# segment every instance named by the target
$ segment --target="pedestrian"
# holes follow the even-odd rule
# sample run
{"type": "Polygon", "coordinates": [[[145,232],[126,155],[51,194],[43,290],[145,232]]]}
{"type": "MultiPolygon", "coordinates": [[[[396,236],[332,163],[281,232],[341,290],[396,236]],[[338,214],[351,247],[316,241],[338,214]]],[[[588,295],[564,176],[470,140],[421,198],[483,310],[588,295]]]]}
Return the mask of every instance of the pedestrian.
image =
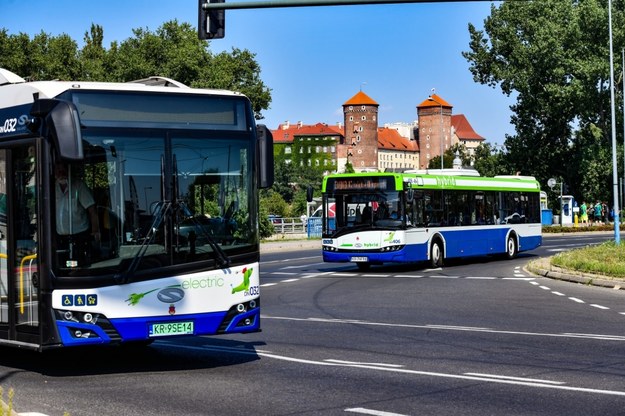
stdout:
{"type": "Polygon", "coordinates": [[[598,200],[595,204],[594,208],[594,212],[595,222],[599,224],[601,224],[602,216],[602,205],[601,201],[598,200]]]}
{"type": "Polygon", "coordinates": [[[587,206],[584,200],[580,206],[581,224],[584,225],[588,226],[588,215],[587,206]]]}

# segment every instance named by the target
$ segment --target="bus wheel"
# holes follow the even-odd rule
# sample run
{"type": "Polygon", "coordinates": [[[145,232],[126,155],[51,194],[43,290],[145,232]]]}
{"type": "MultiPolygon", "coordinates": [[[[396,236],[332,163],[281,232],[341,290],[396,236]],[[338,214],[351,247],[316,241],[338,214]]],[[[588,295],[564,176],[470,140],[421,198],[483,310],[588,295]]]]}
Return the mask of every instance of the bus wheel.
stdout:
{"type": "Polygon", "coordinates": [[[430,251],[430,264],[432,268],[437,268],[443,266],[443,252],[442,243],[439,239],[435,239],[432,243],[430,251]]]}
{"type": "Polygon", "coordinates": [[[513,259],[517,256],[518,252],[517,242],[515,237],[511,233],[508,237],[506,245],[506,255],[505,255],[507,259],[513,259]]]}

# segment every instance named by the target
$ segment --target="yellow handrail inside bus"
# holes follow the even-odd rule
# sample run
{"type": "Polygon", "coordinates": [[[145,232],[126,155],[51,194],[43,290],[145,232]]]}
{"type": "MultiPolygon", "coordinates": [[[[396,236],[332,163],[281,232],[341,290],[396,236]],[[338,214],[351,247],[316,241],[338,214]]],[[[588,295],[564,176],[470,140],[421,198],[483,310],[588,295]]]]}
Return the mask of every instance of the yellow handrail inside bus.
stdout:
{"type": "Polygon", "coordinates": [[[20,313],[24,315],[24,282],[23,275],[24,263],[27,261],[32,260],[37,258],[37,254],[33,254],[33,255],[24,256],[21,261],[20,266],[20,313]]]}

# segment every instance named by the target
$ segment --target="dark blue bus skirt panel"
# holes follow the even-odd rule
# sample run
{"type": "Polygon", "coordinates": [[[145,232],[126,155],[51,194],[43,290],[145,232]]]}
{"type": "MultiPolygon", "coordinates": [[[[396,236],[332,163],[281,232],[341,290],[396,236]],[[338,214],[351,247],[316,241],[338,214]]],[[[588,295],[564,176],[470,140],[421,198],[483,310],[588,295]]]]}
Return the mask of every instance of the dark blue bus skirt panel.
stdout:
{"type": "MultiPolygon", "coordinates": [[[[228,312],[215,312],[213,313],[155,317],[124,318],[110,319],[111,323],[121,338],[121,342],[138,341],[150,339],[148,333],[149,324],[185,321],[194,321],[194,334],[188,335],[216,335],[228,312]]],[[[95,344],[107,344],[112,341],[111,337],[101,328],[97,325],[74,322],[57,321],[58,329],[63,345],[68,346],[95,344]],[[84,333],[91,332],[93,337],[83,338],[74,336],[77,329],[84,333]]],[[[260,309],[257,308],[237,315],[226,326],[222,333],[252,332],[260,330],[260,309]],[[239,323],[245,319],[251,320],[249,325],[240,326],[239,323]]]]}
{"type": "Polygon", "coordinates": [[[323,260],[327,262],[350,262],[353,257],[358,256],[367,257],[370,263],[385,263],[389,262],[398,263],[415,263],[427,260],[427,252],[428,248],[427,244],[419,244],[407,245],[401,250],[389,252],[337,252],[323,251],[323,260]]]}
{"type": "MultiPolygon", "coordinates": [[[[466,230],[442,231],[435,234],[440,234],[444,241],[444,258],[450,258],[479,256],[495,254],[502,254],[506,252],[506,244],[509,228],[498,228],[487,230],[482,229],[472,230],[466,230]]],[[[363,251],[353,252],[341,252],[323,251],[323,259],[327,262],[350,262],[353,257],[367,257],[370,263],[414,263],[428,260],[429,241],[425,243],[406,245],[402,250],[387,252],[367,252],[363,251]]],[[[542,243],[542,235],[533,235],[535,236],[519,237],[518,251],[530,250],[539,247],[542,243]]]]}

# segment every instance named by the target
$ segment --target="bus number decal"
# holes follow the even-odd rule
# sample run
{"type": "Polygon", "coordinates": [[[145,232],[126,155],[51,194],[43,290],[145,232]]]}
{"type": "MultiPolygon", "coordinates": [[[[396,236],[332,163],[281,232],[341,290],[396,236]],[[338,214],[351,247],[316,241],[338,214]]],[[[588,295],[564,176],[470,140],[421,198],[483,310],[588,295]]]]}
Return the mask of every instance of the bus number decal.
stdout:
{"type": "Polygon", "coordinates": [[[3,125],[0,125],[0,134],[9,133],[15,132],[18,123],[18,119],[16,118],[9,118],[4,121],[3,125]]]}
{"type": "Polygon", "coordinates": [[[249,291],[244,292],[244,296],[251,296],[260,295],[260,293],[259,286],[251,286],[249,289],[249,291]]]}

